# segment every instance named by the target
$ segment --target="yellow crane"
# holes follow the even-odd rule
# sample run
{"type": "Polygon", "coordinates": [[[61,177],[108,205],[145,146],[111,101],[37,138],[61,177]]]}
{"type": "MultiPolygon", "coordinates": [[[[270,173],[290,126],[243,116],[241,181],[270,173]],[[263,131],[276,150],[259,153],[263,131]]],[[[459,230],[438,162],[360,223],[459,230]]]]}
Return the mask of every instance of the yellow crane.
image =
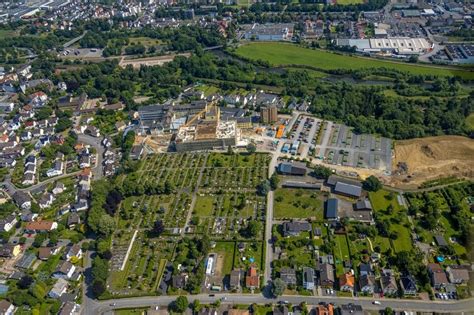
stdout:
{"type": "MultiPolygon", "coordinates": [[[[196,119],[200,118],[208,112],[212,110],[214,107],[216,110],[217,111],[218,110],[216,105],[217,103],[216,99],[208,104],[206,104],[205,108],[197,113],[183,125],[183,127],[187,127],[191,125],[196,119]]],[[[217,115],[218,116],[219,116],[218,112],[217,115]]],[[[216,118],[219,119],[219,117],[216,118]]]]}

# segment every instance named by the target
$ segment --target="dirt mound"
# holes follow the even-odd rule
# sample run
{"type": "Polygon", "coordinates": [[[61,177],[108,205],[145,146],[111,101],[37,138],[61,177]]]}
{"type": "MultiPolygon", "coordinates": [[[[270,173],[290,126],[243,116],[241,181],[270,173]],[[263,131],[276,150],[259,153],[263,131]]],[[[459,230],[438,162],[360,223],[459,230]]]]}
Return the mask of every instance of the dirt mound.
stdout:
{"type": "Polygon", "coordinates": [[[444,177],[453,176],[472,178],[474,177],[474,140],[465,137],[457,136],[439,136],[401,141],[397,141],[395,145],[395,155],[392,166],[393,176],[392,183],[396,185],[418,185],[428,180],[444,177]]]}

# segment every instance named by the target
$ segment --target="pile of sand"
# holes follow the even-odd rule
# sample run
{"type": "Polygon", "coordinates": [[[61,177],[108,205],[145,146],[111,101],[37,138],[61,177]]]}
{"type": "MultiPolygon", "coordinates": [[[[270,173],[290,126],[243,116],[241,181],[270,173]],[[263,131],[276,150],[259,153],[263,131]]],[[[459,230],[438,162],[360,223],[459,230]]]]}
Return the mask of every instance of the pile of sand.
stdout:
{"type": "Polygon", "coordinates": [[[438,137],[432,137],[400,141],[395,142],[395,154],[392,167],[393,175],[392,183],[396,185],[401,183],[418,185],[426,181],[442,177],[455,176],[470,178],[474,178],[474,140],[465,137],[457,136],[440,136],[438,137]]]}

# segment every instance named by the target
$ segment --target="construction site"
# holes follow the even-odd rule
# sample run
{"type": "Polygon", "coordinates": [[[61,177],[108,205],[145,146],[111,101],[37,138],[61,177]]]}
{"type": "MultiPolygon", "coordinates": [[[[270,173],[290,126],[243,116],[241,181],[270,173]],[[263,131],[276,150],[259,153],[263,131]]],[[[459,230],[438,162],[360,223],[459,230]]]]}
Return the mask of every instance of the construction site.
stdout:
{"type": "Polygon", "coordinates": [[[134,144],[142,144],[150,151],[156,152],[173,151],[181,152],[186,151],[199,151],[217,149],[224,149],[230,146],[234,146],[238,145],[240,137],[240,131],[236,120],[221,120],[221,111],[215,102],[199,102],[199,104],[178,105],[176,106],[171,105],[150,106],[143,108],[136,113],[135,117],[138,121],[138,135],[134,144]]]}

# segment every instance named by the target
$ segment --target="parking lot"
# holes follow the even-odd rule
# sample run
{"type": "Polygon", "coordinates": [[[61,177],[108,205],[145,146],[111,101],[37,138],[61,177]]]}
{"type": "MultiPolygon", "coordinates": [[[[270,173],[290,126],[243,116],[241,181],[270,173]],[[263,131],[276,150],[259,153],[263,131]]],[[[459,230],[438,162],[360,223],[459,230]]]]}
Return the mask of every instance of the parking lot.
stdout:
{"type": "Polygon", "coordinates": [[[70,48],[65,50],[61,53],[61,57],[71,59],[92,58],[102,58],[102,53],[103,49],[87,48],[70,48]]]}
{"type": "Polygon", "coordinates": [[[355,134],[350,127],[340,124],[324,121],[312,117],[300,116],[290,131],[290,135],[282,149],[282,153],[287,154],[304,159],[309,157],[313,157],[321,160],[329,164],[363,168],[386,170],[390,170],[392,153],[391,154],[392,144],[391,139],[367,134],[355,134]]]}

